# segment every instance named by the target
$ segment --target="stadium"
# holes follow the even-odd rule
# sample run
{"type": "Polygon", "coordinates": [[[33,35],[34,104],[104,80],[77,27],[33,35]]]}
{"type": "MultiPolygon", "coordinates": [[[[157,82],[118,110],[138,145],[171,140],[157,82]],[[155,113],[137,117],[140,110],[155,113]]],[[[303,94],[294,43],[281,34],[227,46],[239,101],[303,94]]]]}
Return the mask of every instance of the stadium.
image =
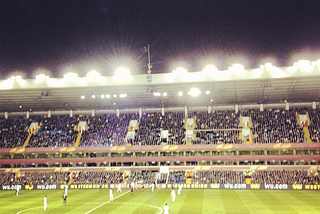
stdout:
{"type": "Polygon", "coordinates": [[[203,70],[191,72],[181,67],[169,73],[153,74],[150,70],[144,74],[133,75],[124,66],[116,70],[113,76],[104,76],[96,71],[91,71],[84,77],[69,72],[62,78],[54,78],[41,74],[32,79],[23,79],[20,75],[0,80],[0,197],[1,213],[163,213],[165,203],[170,207],[170,213],[319,213],[320,207],[318,200],[319,192],[320,130],[319,93],[320,61],[301,60],[288,67],[277,67],[269,63],[247,70],[242,64],[234,64],[226,70],[220,70],[213,65],[206,66],[203,70]],[[63,202],[61,196],[67,194],[67,199],[63,202]]]}

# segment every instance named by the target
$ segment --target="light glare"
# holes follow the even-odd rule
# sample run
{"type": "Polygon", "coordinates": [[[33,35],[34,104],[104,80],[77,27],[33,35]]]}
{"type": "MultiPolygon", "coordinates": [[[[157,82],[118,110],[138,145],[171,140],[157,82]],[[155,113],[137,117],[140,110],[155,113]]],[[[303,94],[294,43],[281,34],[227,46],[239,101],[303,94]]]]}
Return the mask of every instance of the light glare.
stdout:
{"type": "Polygon", "coordinates": [[[122,67],[118,68],[115,72],[114,79],[116,82],[128,82],[132,80],[132,77],[129,70],[128,69],[124,67],[122,67]]]}
{"type": "Polygon", "coordinates": [[[182,76],[186,74],[187,72],[187,70],[186,69],[182,67],[179,67],[175,70],[173,70],[173,73],[178,76],[182,76]]]}
{"type": "Polygon", "coordinates": [[[197,88],[191,88],[189,92],[188,91],[188,95],[193,96],[191,97],[195,97],[201,94],[201,91],[197,88]]]}
{"type": "Polygon", "coordinates": [[[101,76],[100,73],[96,72],[98,71],[92,70],[86,75],[86,78],[90,81],[95,82],[99,81],[101,76]]]}
{"type": "Polygon", "coordinates": [[[78,79],[78,75],[75,73],[69,72],[71,73],[68,73],[64,75],[64,79],[69,82],[74,81],[76,81],[78,79]]]}

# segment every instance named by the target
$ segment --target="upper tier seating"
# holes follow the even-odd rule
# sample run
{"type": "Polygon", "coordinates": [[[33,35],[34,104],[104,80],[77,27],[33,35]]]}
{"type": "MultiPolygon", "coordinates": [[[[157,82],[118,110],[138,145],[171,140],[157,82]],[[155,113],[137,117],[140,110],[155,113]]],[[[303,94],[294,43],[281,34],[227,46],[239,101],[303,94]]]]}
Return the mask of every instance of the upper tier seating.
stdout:
{"type": "MultiPolygon", "coordinates": [[[[172,145],[177,145],[186,144],[186,120],[184,112],[167,112],[163,115],[159,112],[154,113],[143,113],[140,119],[137,113],[115,115],[111,114],[96,116],[75,116],[63,115],[59,116],[55,115],[49,118],[45,116],[39,117],[31,117],[28,119],[21,117],[11,117],[8,119],[0,118],[0,148],[14,148],[22,146],[28,135],[28,128],[32,122],[39,122],[39,128],[38,132],[32,135],[27,148],[42,147],[69,147],[74,145],[78,132],[75,128],[80,121],[86,121],[88,126],[83,132],[80,142],[80,146],[84,147],[103,146],[122,146],[129,143],[133,146],[138,145],[160,145],[164,143],[172,145]],[[128,128],[130,120],[138,120],[138,127],[134,130],[134,138],[127,141],[126,136],[128,132],[128,128]],[[168,137],[164,139],[160,137],[162,130],[168,130],[168,137]]],[[[259,109],[251,110],[242,110],[237,113],[233,111],[193,112],[189,112],[187,118],[194,118],[193,130],[195,130],[192,139],[192,144],[239,144],[243,143],[240,137],[242,128],[240,123],[241,117],[249,117],[252,122],[249,127],[252,132],[253,143],[306,143],[305,131],[302,125],[298,124],[296,114],[307,114],[310,119],[310,123],[308,127],[311,141],[315,142],[319,142],[320,136],[320,110],[314,110],[306,108],[294,108],[289,110],[279,109],[265,109],[262,113],[259,109]]]]}

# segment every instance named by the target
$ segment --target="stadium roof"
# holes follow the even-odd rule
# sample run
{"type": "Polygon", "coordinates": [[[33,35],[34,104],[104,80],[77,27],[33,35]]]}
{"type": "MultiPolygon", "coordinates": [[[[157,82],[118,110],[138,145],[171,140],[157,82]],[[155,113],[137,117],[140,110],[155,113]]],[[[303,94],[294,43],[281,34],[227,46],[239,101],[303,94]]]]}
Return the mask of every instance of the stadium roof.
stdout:
{"type": "Polygon", "coordinates": [[[0,112],[43,111],[71,110],[112,109],[164,108],[193,107],[243,105],[272,104],[297,103],[319,101],[320,86],[319,82],[320,78],[319,61],[308,64],[302,68],[297,65],[289,67],[278,68],[271,65],[263,66],[257,69],[247,70],[238,67],[234,72],[232,67],[225,71],[211,71],[189,72],[185,71],[181,73],[176,72],[163,74],[157,74],[133,75],[128,79],[120,75],[120,78],[100,76],[90,80],[86,77],[76,77],[56,79],[45,77],[41,80],[37,79],[24,80],[19,77],[13,77],[9,79],[0,81],[0,112]],[[189,90],[195,87],[202,93],[195,97],[188,95],[189,90]],[[179,92],[184,94],[179,97],[179,92]]]}

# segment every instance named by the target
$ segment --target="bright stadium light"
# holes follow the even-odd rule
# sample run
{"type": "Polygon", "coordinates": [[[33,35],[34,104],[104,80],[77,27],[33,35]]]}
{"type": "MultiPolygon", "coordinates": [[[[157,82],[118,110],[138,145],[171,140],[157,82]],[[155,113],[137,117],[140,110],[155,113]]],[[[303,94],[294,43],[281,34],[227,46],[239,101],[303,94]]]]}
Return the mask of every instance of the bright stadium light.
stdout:
{"type": "Polygon", "coordinates": [[[316,61],[314,61],[313,60],[312,65],[320,67],[320,59],[316,61]]]}
{"type": "Polygon", "coordinates": [[[222,70],[224,71],[219,70],[218,71],[214,73],[214,79],[218,81],[225,81],[230,79],[232,74],[232,71],[228,70],[222,70]]]}
{"type": "Polygon", "coordinates": [[[208,65],[202,70],[202,71],[206,73],[208,75],[210,75],[211,73],[211,75],[218,70],[216,66],[214,65],[210,65],[212,64],[208,65]]]}
{"type": "Polygon", "coordinates": [[[210,93],[210,91],[208,89],[206,92],[206,95],[209,95],[210,93]]]}
{"type": "Polygon", "coordinates": [[[275,65],[274,67],[271,63],[267,63],[263,66],[261,67],[263,68],[270,72],[271,77],[276,78],[282,78],[286,76],[286,75],[282,69],[278,68],[275,65]]]}
{"type": "Polygon", "coordinates": [[[12,89],[13,87],[13,83],[14,81],[9,78],[10,79],[4,80],[1,82],[0,83],[0,90],[5,90],[12,89]]]}
{"type": "Polygon", "coordinates": [[[173,73],[178,76],[182,76],[181,77],[187,74],[188,72],[186,71],[188,70],[182,67],[178,67],[178,68],[175,69],[177,70],[173,70],[173,73]]]}
{"type": "Polygon", "coordinates": [[[157,92],[154,92],[154,96],[161,96],[161,93],[157,92]]]}
{"type": "Polygon", "coordinates": [[[106,98],[104,97],[106,96],[102,94],[100,97],[102,99],[106,98]]]}
{"type": "Polygon", "coordinates": [[[178,93],[178,96],[182,96],[183,94],[182,90],[181,92],[180,90],[178,93]]]}
{"type": "Polygon", "coordinates": [[[308,73],[312,71],[314,67],[311,63],[310,61],[306,60],[299,60],[298,62],[294,63],[294,67],[301,71],[301,72],[308,73]]]}
{"type": "Polygon", "coordinates": [[[119,96],[120,98],[124,98],[127,97],[127,94],[120,94],[119,96]]]}
{"type": "Polygon", "coordinates": [[[263,73],[263,67],[262,69],[260,65],[260,68],[253,69],[251,72],[251,78],[256,79],[260,78],[263,73]]]}
{"type": "Polygon", "coordinates": [[[16,76],[15,79],[18,83],[21,87],[22,86],[26,85],[27,81],[26,83],[26,80],[23,80],[21,76],[16,76]]]}
{"type": "Polygon", "coordinates": [[[106,94],[106,98],[110,99],[109,98],[111,97],[110,94],[106,94]]]}
{"type": "Polygon", "coordinates": [[[83,95],[81,95],[81,99],[85,99],[85,96],[83,95]]]}
{"type": "Polygon", "coordinates": [[[78,79],[78,75],[75,73],[70,72],[64,75],[64,80],[68,82],[72,82],[77,80],[78,79]]]}
{"type": "Polygon", "coordinates": [[[49,78],[49,76],[47,76],[44,74],[38,74],[37,76],[36,74],[35,81],[38,82],[42,82],[49,78]]]}
{"type": "Polygon", "coordinates": [[[132,77],[129,70],[128,69],[124,67],[122,67],[118,68],[115,72],[114,76],[114,80],[117,82],[130,82],[132,79],[132,77]]]}
{"type": "Polygon", "coordinates": [[[188,95],[193,96],[191,97],[195,97],[201,94],[201,91],[197,88],[192,88],[188,91],[188,95]]]}
{"type": "Polygon", "coordinates": [[[166,96],[167,96],[167,92],[165,92],[161,95],[166,96]]]}
{"type": "Polygon", "coordinates": [[[94,70],[91,70],[86,76],[87,80],[92,82],[96,82],[100,80],[101,74],[94,70]]]}
{"type": "Polygon", "coordinates": [[[229,69],[234,75],[239,76],[244,76],[246,74],[246,70],[245,70],[243,65],[241,64],[234,64],[230,67],[229,68],[229,69]]]}

